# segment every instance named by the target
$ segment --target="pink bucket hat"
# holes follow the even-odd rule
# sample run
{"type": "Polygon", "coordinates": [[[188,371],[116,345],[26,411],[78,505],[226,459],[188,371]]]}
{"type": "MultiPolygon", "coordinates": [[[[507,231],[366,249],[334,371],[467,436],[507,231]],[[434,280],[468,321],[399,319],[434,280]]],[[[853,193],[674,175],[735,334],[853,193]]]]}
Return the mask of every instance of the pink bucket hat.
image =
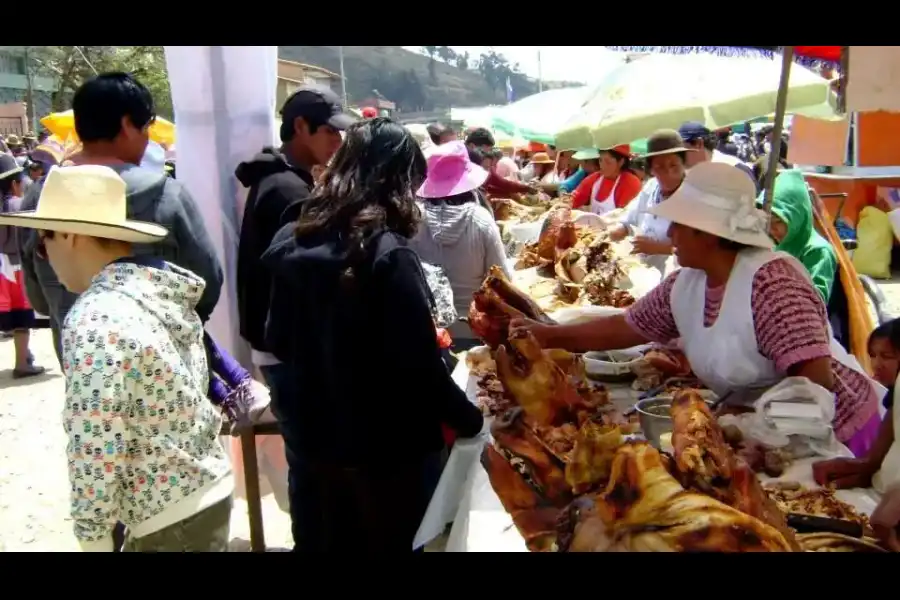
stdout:
{"type": "Polygon", "coordinates": [[[427,155],[427,178],[416,194],[423,198],[442,198],[464,193],[475,189],[483,185],[489,175],[488,171],[470,161],[468,150],[463,141],[453,141],[431,148],[427,155]]]}

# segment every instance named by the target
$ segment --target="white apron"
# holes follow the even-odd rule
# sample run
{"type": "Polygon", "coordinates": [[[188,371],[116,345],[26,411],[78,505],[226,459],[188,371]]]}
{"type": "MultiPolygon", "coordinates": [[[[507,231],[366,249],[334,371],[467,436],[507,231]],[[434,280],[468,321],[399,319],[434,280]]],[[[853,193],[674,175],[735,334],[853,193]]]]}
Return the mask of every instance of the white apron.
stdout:
{"type": "Polygon", "coordinates": [[[880,494],[884,494],[889,488],[900,485],[900,437],[897,436],[900,431],[900,407],[897,400],[900,395],[900,388],[895,383],[894,392],[894,405],[893,414],[894,442],[888,452],[882,463],[881,468],[877,474],[873,477],[873,489],[880,494]]]}
{"type": "MultiPolygon", "coordinates": [[[[759,353],[752,312],[752,283],[758,269],[772,260],[779,258],[787,259],[801,272],[808,275],[801,263],[789,255],[761,249],[751,249],[740,252],[728,281],[718,316],[711,327],[704,327],[704,309],[706,293],[706,274],[701,270],[682,268],[671,292],[672,312],[680,334],[682,347],[694,372],[700,380],[720,397],[729,392],[752,390],[763,391],[779,382],[785,375],[776,370],[773,363],[759,353]]],[[[858,362],[831,336],[832,357],[848,367],[865,374],[858,362]]]]}
{"type": "Polygon", "coordinates": [[[617,187],[621,177],[617,177],[615,181],[612,189],[608,197],[602,200],[597,198],[598,195],[605,178],[602,175],[594,184],[591,191],[590,211],[595,214],[602,215],[615,210],[616,207],[614,198],[617,187]]]}

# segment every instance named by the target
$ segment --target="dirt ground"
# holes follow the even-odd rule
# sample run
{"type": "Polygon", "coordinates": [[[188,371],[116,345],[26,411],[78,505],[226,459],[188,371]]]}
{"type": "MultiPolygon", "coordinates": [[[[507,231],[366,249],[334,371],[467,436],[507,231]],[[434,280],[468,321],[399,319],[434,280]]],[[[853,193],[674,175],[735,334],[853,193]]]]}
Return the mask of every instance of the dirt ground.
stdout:
{"type": "MultiPolygon", "coordinates": [[[[65,449],[66,442],[61,423],[64,383],[54,356],[50,331],[35,332],[31,346],[37,363],[49,368],[48,373],[38,378],[25,380],[12,380],[13,345],[10,339],[0,340],[0,551],[78,551],[78,545],[72,534],[68,495],[69,486],[66,468],[65,449]]],[[[264,522],[267,546],[274,551],[291,546],[290,524],[288,516],[280,511],[271,491],[266,487],[263,500],[264,522]]],[[[245,551],[249,549],[249,532],[245,503],[239,492],[232,518],[232,550],[245,551]]],[[[892,315],[900,315],[900,276],[881,284],[892,315]]],[[[439,539],[429,550],[440,551],[443,544],[439,539]]]]}

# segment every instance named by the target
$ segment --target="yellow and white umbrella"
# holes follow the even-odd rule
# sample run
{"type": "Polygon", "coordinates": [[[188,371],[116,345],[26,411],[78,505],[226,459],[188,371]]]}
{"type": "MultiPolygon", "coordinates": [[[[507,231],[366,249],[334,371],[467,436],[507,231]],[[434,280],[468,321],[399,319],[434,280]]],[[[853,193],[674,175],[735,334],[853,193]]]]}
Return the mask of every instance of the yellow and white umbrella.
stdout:
{"type": "MultiPolygon", "coordinates": [[[[72,110],[49,114],[40,119],[41,124],[52,134],[62,140],[68,140],[77,141],[77,135],[75,131],[74,114],[72,110]]],[[[171,122],[158,116],[155,121],[150,127],[149,134],[152,141],[169,146],[175,143],[175,125],[171,122]]]]}
{"type": "MultiPolygon", "coordinates": [[[[687,121],[702,122],[711,130],[774,113],[781,67],[780,62],[763,58],[726,57],[704,54],[649,54],[625,64],[611,72],[592,92],[579,114],[572,118],[557,135],[557,146],[562,149],[590,147],[604,148],[646,137],[661,128],[675,128],[687,121]]],[[[797,66],[792,70],[788,92],[787,112],[822,117],[835,117],[836,99],[826,80],[806,68],[797,66]]]]}

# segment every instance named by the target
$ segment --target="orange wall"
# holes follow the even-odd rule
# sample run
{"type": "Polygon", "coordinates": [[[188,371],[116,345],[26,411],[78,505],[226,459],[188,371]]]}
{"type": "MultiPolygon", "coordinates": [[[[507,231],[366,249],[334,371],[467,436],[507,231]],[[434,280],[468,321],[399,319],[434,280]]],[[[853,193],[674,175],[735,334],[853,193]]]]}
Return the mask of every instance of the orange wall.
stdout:
{"type": "MultiPolygon", "coordinates": [[[[865,207],[876,203],[877,187],[900,187],[900,177],[887,179],[867,179],[863,178],[853,179],[837,179],[817,177],[813,174],[807,173],[805,177],[810,186],[819,194],[828,193],[848,193],[849,195],[844,205],[842,213],[843,218],[855,227],[860,211],[865,207]]],[[[831,216],[836,218],[836,213],[840,204],[840,198],[828,198],[824,200],[831,216]]]]}

